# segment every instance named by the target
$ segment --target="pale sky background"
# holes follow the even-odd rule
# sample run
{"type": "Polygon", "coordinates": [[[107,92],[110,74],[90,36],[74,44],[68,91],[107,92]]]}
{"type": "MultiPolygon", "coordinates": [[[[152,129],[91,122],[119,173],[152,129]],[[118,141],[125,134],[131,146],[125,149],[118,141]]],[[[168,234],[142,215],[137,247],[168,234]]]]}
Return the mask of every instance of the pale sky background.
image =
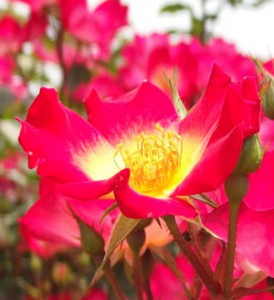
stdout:
{"type": "MultiPolygon", "coordinates": [[[[222,37],[236,44],[238,49],[245,54],[255,56],[266,59],[274,57],[274,1],[272,0],[258,8],[254,8],[250,9],[238,7],[235,8],[225,5],[214,27],[214,35],[222,37]]],[[[168,28],[185,28],[189,23],[185,13],[167,14],[160,15],[159,11],[162,6],[168,3],[180,2],[180,0],[120,0],[125,4],[129,5],[129,17],[132,25],[139,33],[162,32],[168,28]]],[[[181,0],[181,3],[187,3],[194,7],[196,13],[199,14],[200,10],[200,0],[181,0]]],[[[213,10],[223,0],[210,0],[209,3],[213,10]]]]}

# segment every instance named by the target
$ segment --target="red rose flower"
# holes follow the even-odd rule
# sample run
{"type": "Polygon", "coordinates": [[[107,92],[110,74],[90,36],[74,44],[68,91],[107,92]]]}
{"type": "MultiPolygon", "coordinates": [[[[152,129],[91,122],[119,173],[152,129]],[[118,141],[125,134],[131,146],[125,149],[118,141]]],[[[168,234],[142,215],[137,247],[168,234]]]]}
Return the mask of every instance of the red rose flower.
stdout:
{"type": "Polygon", "coordinates": [[[216,66],[214,66],[206,92],[201,100],[184,119],[180,120],[171,100],[157,88],[148,82],[143,83],[139,88],[119,98],[102,102],[94,91],[85,102],[89,123],[60,103],[54,90],[43,88],[29,110],[26,121],[21,121],[22,127],[19,139],[24,149],[28,154],[30,167],[38,166],[38,174],[43,177],[47,177],[62,183],[62,190],[70,196],[87,199],[97,198],[113,191],[116,200],[122,212],[128,217],[137,218],[158,217],[170,214],[180,215],[190,218],[196,215],[195,209],[189,204],[187,195],[196,194],[213,190],[223,183],[232,171],[239,157],[244,139],[258,131],[260,102],[258,97],[256,81],[248,77],[238,84],[232,83],[229,77],[216,66]]]}

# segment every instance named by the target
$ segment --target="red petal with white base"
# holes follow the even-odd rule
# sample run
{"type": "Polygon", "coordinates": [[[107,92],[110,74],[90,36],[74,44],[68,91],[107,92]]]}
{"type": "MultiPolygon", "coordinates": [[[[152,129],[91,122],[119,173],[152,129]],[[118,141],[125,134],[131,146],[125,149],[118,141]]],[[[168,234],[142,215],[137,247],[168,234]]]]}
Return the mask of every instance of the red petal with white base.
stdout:
{"type": "MultiPolygon", "coordinates": [[[[107,148],[108,144],[101,134],[91,125],[77,114],[64,106],[58,99],[56,91],[53,89],[42,88],[39,94],[29,109],[26,121],[20,121],[22,126],[19,138],[19,141],[25,151],[28,155],[29,167],[33,168],[37,166],[37,171],[40,176],[50,178],[62,183],[80,182],[89,180],[91,186],[95,191],[93,197],[107,193],[112,189],[111,185],[111,181],[106,180],[97,182],[92,179],[89,172],[84,168],[90,168],[94,161],[89,157],[94,157],[96,164],[100,163],[101,158],[97,158],[95,153],[90,153],[89,149],[93,150],[103,145],[107,148]],[[87,151],[89,154],[88,162],[84,160],[80,165],[79,158],[84,157],[87,151]]],[[[114,161],[111,155],[110,162],[114,161]]],[[[108,159],[104,157],[104,163],[108,159]]],[[[80,187],[75,184],[77,190],[80,187]]]]}

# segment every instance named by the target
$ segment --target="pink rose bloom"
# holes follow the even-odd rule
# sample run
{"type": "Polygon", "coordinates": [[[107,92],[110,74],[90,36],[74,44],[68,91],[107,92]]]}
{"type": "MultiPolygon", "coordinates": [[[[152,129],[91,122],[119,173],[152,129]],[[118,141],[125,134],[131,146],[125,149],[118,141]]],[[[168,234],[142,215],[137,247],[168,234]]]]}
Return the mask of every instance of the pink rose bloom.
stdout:
{"type": "Polygon", "coordinates": [[[100,234],[106,241],[110,234],[112,228],[117,216],[117,210],[112,212],[106,216],[102,222],[100,220],[107,208],[113,204],[113,200],[104,199],[104,201],[96,199],[90,199],[90,201],[85,201],[63,195],[61,186],[50,180],[41,180],[40,189],[40,196],[39,200],[35,202],[29,210],[19,221],[22,235],[25,241],[25,245],[20,247],[22,249],[27,248],[44,257],[49,257],[59,251],[67,249],[71,247],[81,247],[80,233],[78,225],[75,216],[76,216],[100,234]]]}
{"type": "Polygon", "coordinates": [[[15,68],[15,64],[13,59],[10,57],[0,56],[0,70],[1,68],[0,77],[0,83],[1,85],[5,84],[9,84],[13,75],[13,72],[15,68]]]}
{"type": "MultiPolygon", "coordinates": [[[[154,266],[152,271],[150,275],[150,286],[152,293],[154,299],[171,299],[176,300],[187,299],[188,297],[185,290],[177,276],[174,274],[170,268],[162,263],[156,263],[154,266]]],[[[195,271],[189,261],[182,255],[181,255],[176,258],[176,266],[181,274],[185,285],[188,290],[194,282],[195,278],[195,271]]]]}
{"type": "MultiPolygon", "coordinates": [[[[239,212],[239,217],[237,231],[237,237],[236,250],[241,256],[242,264],[249,264],[249,271],[254,273],[260,271],[264,272],[268,276],[274,277],[274,263],[273,265],[274,258],[272,249],[274,241],[273,236],[271,233],[271,229],[273,228],[274,210],[258,211],[249,208],[249,207],[245,200],[241,205],[239,212]]],[[[223,240],[227,241],[227,232],[229,216],[229,206],[227,202],[226,203],[215,209],[203,218],[203,224],[223,240]]]]}
{"type": "Polygon", "coordinates": [[[73,92],[73,97],[74,99],[82,101],[82,98],[83,99],[87,98],[92,90],[97,90],[102,98],[106,98],[111,95],[113,97],[115,97],[123,94],[127,91],[121,86],[121,81],[117,78],[110,74],[106,71],[99,68],[99,71],[97,76],[91,78],[90,82],[88,83],[81,83],[73,92]]]}
{"type": "Polygon", "coordinates": [[[16,99],[20,100],[25,96],[27,95],[27,88],[26,83],[22,81],[22,79],[18,76],[14,74],[15,68],[15,63],[14,61],[11,57],[7,56],[0,57],[0,70],[1,68],[0,77],[0,88],[7,89],[9,93],[10,91],[16,99]]]}
{"type": "Polygon", "coordinates": [[[272,120],[268,118],[264,115],[262,113],[261,119],[261,123],[259,135],[262,142],[265,148],[266,146],[267,150],[272,151],[274,150],[274,120],[272,120]]]}
{"type": "MultiPolygon", "coordinates": [[[[126,89],[129,90],[134,88],[139,85],[139,83],[145,79],[150,79],[149,74],[154,67],[150,62],[150,58],[157,49],[163,49],[163,51],[170,48],[169,36],[166,34],[153,34],[147,37],[136,35],[132,43],[127,44],[123,49],[121,54],[125,61],[121,68],[119,72],[119,76],[121,77],[122,84],[124,84],[126,89]]],[[[167,64],[170,65],[170,61],[169,56],[167,59],[162,52],[158,61],[158,65],[165,65],[164,61],[167,60],[167,64]]],[[[164,72],[163,68],[161,72],[164,72]]],[[[158,86],[161,88],[163,86],[158,86]]]]}
{"type": "Polygon", "coordinates": [[[37,12],[41,11],[44,6],[53,4],[57,2],[59,0],[10,0],[13,2],[22,2],[30,6],[31,10],[35,12],[37,12]]]}
{"type": "Polygon", "coordinates": [[[267,61],[263,64],[263,66],[270,74],[274,75],[274,59],[271,59],[267,61]]]}
{"type": "Polygon", "coordinates": [[[101,289],[95,288],[94,288],[90,290],[86,295],[81,298],[81,300],[95,300],[93,299],[100,300],[108,300],[108,294],[107,296],[106,292],[101,289]]]}
{"type": "Polygon", "coordinates": [[[22,125],[19,140],[28,157],[29,168],[37,167],[38,174],[43,178],[49,178],[59,183],[64,193],[72,197],[90,200],[112,193],[122,213],[131,218],[159,217],[170,214],[181,215],[190,218],[197,215],[187,196],[213,190],[220,186],[233,170],[241,152],[243,140],[258,131],[260,102],[257,92],[257,83],[251,78],[246,78],[240,83],[232,83],[229,77],[215,65],[206,92],[201,100],[184,119],[180,120],[172,101],[156,87],[146,81],[135,90],[118,98],[101,101],[94,91],[85,101],[88,117],[88,122],[62,104],[58,99],[55,90],[43,88],[31,106],[25,121],[20,121],[22,125]]]}
{"type": "Polygon", "coordinates": [[[238,81],[242,80],[246,76],[257,76],[256,68],[255,65],[250,58],[238,52],[234,44],[226,42],[226,41],[220,38],[216,38],[211,40],[208,44],[204,45],[197,40],[192,40],[191,46],[193,49],[193,54],[196,56],[199,63],[198,77],[199,79],[198,84],[200,90],[203,90],[207,82],[207,80],[212,64],[216,63],[226,70],[231,76],[233,80],[238,81]]]}
{"type": "MultiPolygon", "coordinates": [[[[195,299],[208,300],[213,298],[199,279],[194,268],[184,255],[181,254],[175,257],[175,266],[177,273],[167,265],[157,262],[155,264],[150,275],[150,285],[154,299],[167,299],[170,297],[175,300],[178,299],[195,299]],[[200,282],[202,284],[200,290],[198,288],[200,282]]],[[[224,275],[217,271],[217,267],[222,254],[222,246],[220,242],[212,243],[211,239],[207,245],[203,247],[203,253],[207,258],[211,268],[215,272],[215,276],[221,281],[221,276],[224,275]]],[[[243,273],[236,265],[235,272],[239,275],[243,273]]],[[[193,248],[194,241],[190,240],[188,245],[193,248]]],[[[198,235],[196,238],[201,239],[202,237],[198,235]]]]}
{"type": "MultiPolygon", "coordinates": [[[[169,38],[167,34],[159,35],[161,34],[153,34],[147,38],[137,35],[135,37],[134,43],[126,45],[122,50],[122,56],[127,62],[125,66],[122,66],[117,75],[114,74],[97,66],[92,66],[93,74],[89,83],[83,83],[79,85],[74,92],[73,95],[75,99],[80,100],[87,98],[91,90],[95,89],[102,98],[119,96],[126,92],[135,88],[146,78],[151,78],[147,75],[149,58],[154,49],[160,47],[168,45],[169,41],[169,38]],[[131,67],[128,67],[127,63],[131,63],[131,67]]],[[[152,81],[162,89],[163,89],[164,85],[158,84],[157,80],[152,81]]],[[[167,92],[169,90],[166,82],[165,88],[167,92]]]]}
{"type": "Polygon", "coordinates": [[[89,10],[86,0],[59,0],[60,6],[61,21],[65,29],[72,35],[84,42],[91,43],[96,43],[102,49],[108,48],[111,41],[115,35],[118,29],[127,24],[127,7],[120,4],[119,0],[108,0],[101,3],[93,10],[89,10]]]}
{"type": "MultiPolygon", "coordinates": [[[[111,232],[118,215],[118,210],[116,209],[102,219],[106,209],[114,203],[114,199],[90,199],[81,200],[74,196],[68,196],[64,193],[65,187],[55,183],[50,180],[42,180],[40,187],[40,197],[20,220],[20,231],[24,241],[19,248],[20,251],[30,250],[45,258],[51,257],[58,252],[67,250],[72,247],[80,247],[80,232],[75,217],[76,216],[86,224],[101,235],[105,242],[105,249],[107,246],[111,232]]],[[[147,248],[154,247],[160,247],[171,242],[172,238],[165,224],[161,221],[161,227],[154,219],[151,224],[145,228],[146,238],[140,253],[144,253],[147,248]]],[[[113,254],[113,260],[123,256],[130,262],[132,259],[132,254],[126,242],[123,242],[118,252],[113,254]]],[[[179,220],[180,227],[183,220],[179,220]]]]}
{"type": "Polygon", "coordinates": [[[22,163],[25,162],[25,157],[23,157],[21,152],[16,152],[12,153],[6,153],[5,157],[0,159],[0,195],[4,198],[11,203],[15,203],[21,198],[17,195],[20,193],[18,189],[21,189],[22,185],[24,185],[25,173],[21,166],[22,163]]]}
{"type": "MultiPolygon", "coordinates": [[[[195,297],[195,293],[197,290],[197,279],[195,275],[195,271],[192,266],[189,262],[183,255],[179,255],[175,260],[177,271],[181,273],[181,277],[183,280],[184,287],[179,279],[169,267],[162,263],[157,262],[154,266],[152,271],[150,275],[150,285],[153,297],[153,299],[173,299],[175,300],[188,299],[189,295],[187,295],[186,290],[187,289],[191,296],[195,297]]],[[[273,299],[271,292],[263,292],[257,294],[241,297],[241,299],[248,300],[269,300],[273,299]]],[[[213,299],[203,285],[197,299],[202,300],[206,300],[213,299]]],[[[218,247],[214,251],[211,259],[211,263],[215,264],[214,270],[216,266],[216,263],[219,258],[218,247]]],[[[253,289],[259,289],[267,287],[266,280],[262,280],[260,283],[255,285],[250,287],[253,289]]],[[[241,272],[240,270],[237,271],[241,272]]]]}
{"type": "Polygon", "coordinates": [[[25,42],[26,41],[32,41],[40,38],[46,35],[47,21],[46,14],[43,12],[31,12],[30,16],[26,23],[24,25],[22,29],[25,42]]]}
{"type": "Polygon", "coordinates": [[[13,18],[10,16],[5,16],[0,19],[0,56],[3,56],[7,54],[11,54],[17,52],[21,47],[23,41],[22,28],[20,24],[13,18]]]}
{"type": "MultiPolygon", "coordinates": [[[[83,66],[83,68],[87,68],[91,69],[95,68],[96,61],[98,58],[98,54],[92,51],[93,45],[87,45],[83,46],[79,51],[74,44],[65,43],[63,46],[64,63],[67,69],[69,69],[78,64],[83,66]]],[[[60,64],[56,48],[48,48],[46,44],[45,44],[40,40],[33,40],[32,43],[36,56],[43,61],[58,64],[60,64]]]]}
{"type": "Polygon", "coordinates": [[[252,61],[238,52],[233,44],[230,44],[221,39],[214,39],[208,44],[203,44],[198,40],[194,38],[189,41],[182,41],[174,45],[170,43],[167,35],[153,35],[145,37],[136,36],[134,41],[123,49],[122,54],[125,59],[124,65],[120,69],[119,75],[126,89],[130,89],[136,86],[138,82],[148,79],[167,92],[169,92],[169,88],[166,76],[171,78],[175,68],[178,72],[177,89],[186,107],[191,107],[198,100],[205,89],[213,64],[216,63],[230,74],[233,80],[238,81],[242,80],[244,76],[256,76],[256,68],[252,61]]]}

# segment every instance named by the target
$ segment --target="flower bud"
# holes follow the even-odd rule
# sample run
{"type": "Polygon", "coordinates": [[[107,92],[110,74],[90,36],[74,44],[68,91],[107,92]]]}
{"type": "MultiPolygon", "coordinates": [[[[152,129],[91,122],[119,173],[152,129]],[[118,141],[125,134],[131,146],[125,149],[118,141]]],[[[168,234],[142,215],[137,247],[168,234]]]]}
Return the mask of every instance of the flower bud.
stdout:
{"type": "Polygon", "coordinates": [[[267,86],[266,90],[262,99],[262,105],[264,113],[268,118],[273,119],[274,119],[274,83],[272,78],[267,85],[267,86]]]}
{"type": "Polygon", "coordinates": [[[82,254],[81,252],[77,258],[77,263],[80,265],[78,266],[85,267],[89,267],[91,263],[90,258],[90,257],[87,252],[82,252],[82,254]]]}
{"type": "Polygon", "coordinates": [[[33,271],[39,271],[37,272],[41,271],[42,267],[42,262],[40,258],[41,257],[36,256],[38,255],[32,254],[31,257],[31,262],[30,260],[31,267],[33,271]]]}
{"type": "Polygon", "coordinates": [[[8,199],[2,198],[1,197],[0,206],[0,214],[6,214],[10,213],[12,208],[11,209],[11,205],[10,201],[6,200],[8,199]]]}
{"type": "Polygon", "coordinates": [[[225,191],[229,201],[231,205],[234,204],[239,204],[242,200],[247,192],[248,188],[248,179],[246,175],[232,174],[227,180],[225,183],[225,191]]]}
{"type": "Polygon", "coordinates": [[[262,80],[262,85],[260,90],[260,94],[262,101],[262,105],[264,113],[268,118],[273,119],[274,119],[274,78],[270,72],[259,62],[255,61],[256,64],[262,80]]]}
{"type": "Polygon", "coordinates": [[[55,283],[60,286],[64,286],[72,282],[73,280],[73,274],[70,268],[66,263],[62,262],[56,262],[54,265],[52,273],[52,277],[55,283]]]}
{"type": "Polygon", "coordinates": [[[243,146],[241,154],[238,162],[236,167],[234,171],[235,174],[246,174],[246,175],[256,171],[259,167],[262,159],[263,157],[263,150],[258,135],[253,135],[245,140],[243,146]]]}

